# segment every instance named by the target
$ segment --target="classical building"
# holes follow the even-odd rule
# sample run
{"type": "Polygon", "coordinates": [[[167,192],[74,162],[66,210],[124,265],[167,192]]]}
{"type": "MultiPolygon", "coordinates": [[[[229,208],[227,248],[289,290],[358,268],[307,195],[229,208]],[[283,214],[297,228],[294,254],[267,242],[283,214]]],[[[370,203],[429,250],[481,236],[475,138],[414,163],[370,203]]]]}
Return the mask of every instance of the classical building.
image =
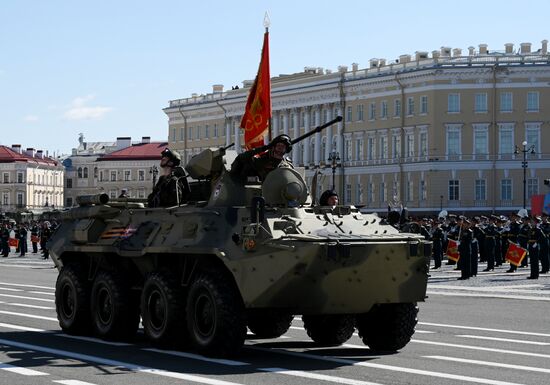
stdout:
{"type": "Polygon", "coordinates": [[[64,170],[60,162],[45,155],[43,151],[29,148],[23,151],[20,144],[15,144],[10,147],[0,145],[0,213],[19,213],[38,214],[56,208],[60,208],[63,204],[63,190],[64,170]]]}
{"type": "Polygon", "coordinates": [[[132,142],[131,137],[118,137],[116,142],[98,142],[86,143],[81,138],[79,147],[73,150],[73,154],[64,161],[66,169],[65,193],[66,197],[65,206],[70,207],[76,205],[76,197],[80,195],[90,195],[102,193],[106,193],[112,198],[118,197],[122,190],[126,190],[129,196],[135,198],[146,198],[153,188],[153,177],[157,175],[161,151],[167,146],[167,142],[151,142],[149,137],[143,137],[140,142],[132,142]]]}
{"type": "MultiPolygon", "coordinates": [[[[542,181],[550,176],[550,63],[547,41],[543,40],[540,48],[532,49],[531,43],[521,43],[518,49],[507,43],[503,50],[490,50],[485,43],[464,52],[458,48],[443,47],[436,51],[402,55],[397,60],[371,59],[367,68],[341,66],[335,71],[306,67],[302,73],[272,77],[272,136],[284,133],[294,138],[340,115],[344,117],[343,121],[295,145],[291,155],[295,165],[305,167],[309,183],[317,168],[325,175],[319,190],[332,187],[332,175],[343,202],[362,205],[374,211],[385,211],[389,205],[400,202],[414,212],[436,213],[443,209],[463,212],[509,212],[530,205],[530,195],[548,192],[542,181]]],[[[186,160],[204,148],[234,144],[237,151],[242,151],[242,131],[239,127],[251,81],[245,81],[242,88],[224,91],[222,85],[213,85],[213,93],[170,101],[164,110],[169,119],[168,133],[170,147],[179,150],[186,160]]]]}

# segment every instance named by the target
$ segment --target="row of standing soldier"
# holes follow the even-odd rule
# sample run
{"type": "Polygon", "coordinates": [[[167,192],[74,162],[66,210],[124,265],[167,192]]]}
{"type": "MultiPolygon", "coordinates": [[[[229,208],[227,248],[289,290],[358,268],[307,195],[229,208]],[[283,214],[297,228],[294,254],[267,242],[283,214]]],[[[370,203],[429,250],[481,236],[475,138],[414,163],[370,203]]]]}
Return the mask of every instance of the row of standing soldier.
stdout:
{"type": "Polygon", "coordinates": [[[3,258],[8,257],[10,250],[10,240],[16,240],[16,253],[20,253],[20,257],[24,257],[27,252],[28,242],[30,232],[30,239],[33,253],[38,253],[38,246],[40,245],[44,260],[50,257],[46,245],[46,243],[51,235],[55,226],[48,221],[33,221],[30,223],[13,224],[8,222],[3,223],[2,227],[0,230],[0,249],[3,258]]]}
{"type": "MultiPolygon", "coordinates": [[[[509,218],[494,215],[469,218],[462,216],[456,216],[452,215],[438,220],[423,219],[418,221],[416,226],[407,226],[404,230],[413,230],[420,233],[433,242],[433,249],[434,269],[440,268],[446,250],[449,238],[458,241],[458,249],[460,257],[456,268],[462,271],[460,279],[467,279],[478,274],[478,262],[486,262],[488,267],[483,271],[491,271],[505,263],[509,243],[515,243],[527,251],[527,255],[522,261],[520,267],[530,266],[530,274],[528,279],[538,279],[539,274],[549,273],[550,267],[550,216],[545,218],[524,216],[513,214],[509,218]]],[[[511,263],[507,272],[511,273],[517,271],[517,266],[511,263]]],[[[448,260],[447,264],[455,264],[453,260],[448,260]]]]}

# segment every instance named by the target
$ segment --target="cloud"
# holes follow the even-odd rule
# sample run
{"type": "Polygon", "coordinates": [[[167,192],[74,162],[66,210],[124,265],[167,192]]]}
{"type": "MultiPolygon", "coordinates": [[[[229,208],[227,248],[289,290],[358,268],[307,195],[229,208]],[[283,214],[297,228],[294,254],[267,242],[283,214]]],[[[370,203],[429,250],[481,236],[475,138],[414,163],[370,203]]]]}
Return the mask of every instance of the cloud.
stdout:
{"type": "Polygon", "coordinates": [[[106,114],[114,109],[110,107],[100,106],[91,106],[87,104],[96,97],[93,95],[89,95],[82,97],[78,97],[74,99],[69,107],[65,112],[63,116],[67,120],[73,121],[78,120],[97,120],[103,118],[105,114],[106,114]]]}
{"type": "Polygon", "coordinates": [[[28,115],[23,118],[23,120],[26,122],[36,122],[40,119],[37,116],[33,115],[28,115]]]}

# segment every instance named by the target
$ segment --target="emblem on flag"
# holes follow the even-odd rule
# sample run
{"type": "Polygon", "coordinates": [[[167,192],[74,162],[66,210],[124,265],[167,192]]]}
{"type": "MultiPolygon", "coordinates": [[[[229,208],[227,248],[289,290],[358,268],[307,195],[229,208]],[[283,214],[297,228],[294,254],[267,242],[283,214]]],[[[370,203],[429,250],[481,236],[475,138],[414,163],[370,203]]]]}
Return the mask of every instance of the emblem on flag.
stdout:
{"type": "Polygon", "coordinates": [[[456,241],[452,239],[448,239],[448,244],[447,248],[446,253],[445,253],[448,259],[457,262],[460,258],[460,254],[458,250],[458,241],[456,241]]]}
{"type": "Polygon", "coordinates": [[[521,247],[517,244],[510,241],[508,241],[509,243],[505,259],[512,264],[516,266],[519,266],[525,257],[527,253],[527,250],[521,247]]]}

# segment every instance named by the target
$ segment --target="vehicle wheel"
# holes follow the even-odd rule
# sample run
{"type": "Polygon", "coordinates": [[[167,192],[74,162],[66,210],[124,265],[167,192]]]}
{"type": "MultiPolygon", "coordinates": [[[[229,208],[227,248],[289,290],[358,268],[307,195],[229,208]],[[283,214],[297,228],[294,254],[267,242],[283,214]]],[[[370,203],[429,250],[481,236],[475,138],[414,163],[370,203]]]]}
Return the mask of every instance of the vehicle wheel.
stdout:
{"type": "Polygon", "coordinates": [[[203,354],[211,356],[225,356],[233,354],[242,347],[246,334],[246,325],[241,297],[237,290],[221,273],[211,272],[206,272],[198,275],[189,288],[186,310],[187,326],[190,342],[196,350],[203,354]]]}
{"type": "Polygon", "coordinates": [[[414,333],[417,320],[418,308],[415,303],[400,303],[398,304],[382,304],[376,305],[367,313],[358,315],[357,320],[357,328],[364,344],[377,351],[396,351],[406,346],[414,333]]]}
{"type": "Polygon", "coordinates": [[[100,271],[96,277],[92,287],[91,302],[92,322],[95,331],[98,336],[105,339],[116,340],[125,340],[130,339],[135,336],[139,323],[139,308],[136,299],[132,294],[128,284],[119,275],[106,271],[100,271]]]}
{"type": "Polygon", "coordinates": [[[91,327],[90,314],[90,285],[86,278],[86,275],[77,267],[73,265],[65,265],[60,272],[56,281],[55,302],[57,315],[61,329],[66,333],[74,335],[89,335],[91,327]]]}
{"type": "Polygon", "coordinates": [[[286,333],[290,327],[293,319],[293,315],[291,315],[274,311],[263,311],[248,315],[248,327],[255,336],[259,338],[276,338],[286,333]]]}
{"type": "Polygon", "coordinates": [[[142,322],[145,333],[149,340],[156,344],[164,346],[173,344],[181,341],[185,330],[185,300],[182,289],[175,278],[168,274],[156,272],[149,275],[146,281],[142,292],[141,301],[142,322]]]}
{"type": "Polygon", "coordinates": [[[328,346],[337,346],[342,344],[351,338],[355,330],[355,317],[351,315],[305,315],[301,317],[304,324],[304,328],[311,339],[319,345],[328,346]]]}

